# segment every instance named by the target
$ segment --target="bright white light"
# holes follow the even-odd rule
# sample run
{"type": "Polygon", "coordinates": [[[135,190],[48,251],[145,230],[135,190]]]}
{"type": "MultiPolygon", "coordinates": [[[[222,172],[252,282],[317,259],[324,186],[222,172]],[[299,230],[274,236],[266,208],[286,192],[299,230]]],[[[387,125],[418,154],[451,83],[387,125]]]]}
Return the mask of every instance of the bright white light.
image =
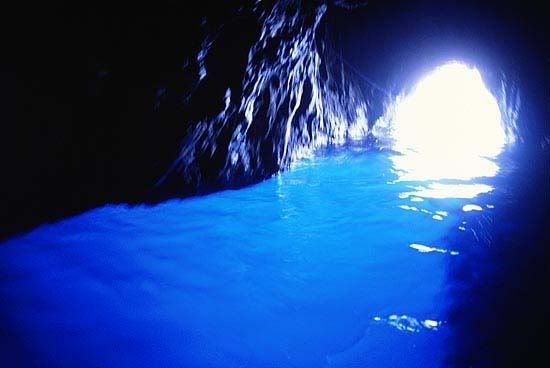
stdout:
{"type": "Polygon", "coordinates": [[[505,143],[505,134],[501,122],[501,114],[497,102],[484,85],[479,72],[464,65],[456,63],[451,63],[440,67],[418,83],[412,93],[399,104],[393,119],[393,137],[395,141],[397,150],[413,150],[419,153],[475,155],[479,156],[494,157],[500,153],[505,143]]]}
{"type": "Polygon", "coordinates": [[[498,167],[492,159],[501,153],[506,143],[506,134],[503,126],[498,103],[485,86],[478,70],[465,65],[453,62],[440,67],[420,81],[410,94],[397,100],[383,119],[389,126],[389,133],[392,143],[392,148],[403,155],[393,157],[394,166],[401,180],[429,180],[450,179],[467,180],[475,177],[494,176],[498,171],[498,167]]]}
{"type": "Polygon", "coordinates": [[[473,204],[467,204],[462,207],[462,210],[465,212],[477,211],[481,211],[483,210],[481,206],[473,204]]]}
{"type": "Polygon", "coordinates": [[[447,198],[471,199],[481,194],[491,192],[494,188],[491,186],[484,184],[449,184],[433,183],[428,185],[428,187],[422,187],[422,186],[414,188],[414,191],[406,192],[400,194],[401,197],[406,198],[410,196],[415,196],[412,198],[432,198],[436,199],[447,198]]]}
{"type": "Polygon", "coordinates": [[[428,246],[421,244],[414,243],[409,245],[409,247],[416,250],[421,253],[429,253],[433,252],[444,253],[448,253],[454,256],[459,254],[459,252],[455,251],[449,251],[445,249],[442,249],[428,246]]]}

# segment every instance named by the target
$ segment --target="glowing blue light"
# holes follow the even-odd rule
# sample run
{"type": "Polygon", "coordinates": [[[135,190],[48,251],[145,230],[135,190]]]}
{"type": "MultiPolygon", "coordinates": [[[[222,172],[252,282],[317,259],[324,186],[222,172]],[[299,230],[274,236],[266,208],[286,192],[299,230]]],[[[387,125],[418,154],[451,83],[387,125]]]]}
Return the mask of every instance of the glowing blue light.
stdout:
{"type": "Polygon", "coordinates": [[[498,165],[492,160],[501,153],[507,141],[506,135],[497,101],[485,86],[478,70],[459,63],[453,62],[440,67],[422,79],[408,95],[397,98],[381,121],[381,126],[385,125],[394,150],[402,154],[394,156],[392,160],[400,180],[429,180],[450,179],[467,180],[477,177],[489,177],[498,174],[498,165]]]}

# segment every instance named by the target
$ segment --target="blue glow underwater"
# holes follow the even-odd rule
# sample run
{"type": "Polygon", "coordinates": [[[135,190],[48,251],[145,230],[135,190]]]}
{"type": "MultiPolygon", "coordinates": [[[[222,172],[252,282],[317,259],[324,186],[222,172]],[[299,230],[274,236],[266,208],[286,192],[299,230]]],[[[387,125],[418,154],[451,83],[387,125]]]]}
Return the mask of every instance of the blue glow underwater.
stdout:
{"type": "Polygon", "coordinates": [[[96,367],[174,366],[199,367],[345,367],[357,366],[412,367],[442,367],[452,347],[453,328],[448,322],[448,312],[454,303],[453,288],[457,286],[448,272],[465,257],[478,257],[477,252],[490,249],[491,219],[504,195],[497,176],[476,182],[496,188],[478,195],[458,190],[453,193],[422,190],[426,182],[399,181],[392,162],[393,152],[351,147],[323,153],[269,180],[250,187],[181,200],[173,200],[154,206],[106,206],[54,224],[43,226],[0,246],[0,292],[3,309],[27,348],[32,365],[96,367]]]}

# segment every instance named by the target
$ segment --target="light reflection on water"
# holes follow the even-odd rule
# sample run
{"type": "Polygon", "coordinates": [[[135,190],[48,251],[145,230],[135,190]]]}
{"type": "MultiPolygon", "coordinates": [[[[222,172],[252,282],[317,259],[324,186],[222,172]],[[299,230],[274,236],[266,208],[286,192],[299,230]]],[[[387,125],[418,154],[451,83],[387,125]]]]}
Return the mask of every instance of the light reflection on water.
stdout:
{"type": "Polygon", "coordinates": [[[474,178],[489,177],[493,177],[498,173],[499,169],[497,163],[491,159],[486,158],[473,155],[462,155],[459,157],[449,157],[443,153],[425,154],[419,154],[415,152],[405,152],[404,154],[394,155],[391,159],[394,167],[401,181],[406,181],[449,180],[462,180],[466,181],[474,178]]]}
{"type": "Polygon", "coordinates": [[[406,198],[411,197],[411,201],[418,201],[418,198],[422,199],[425,198],[437,198],[441,199],[446,198],[458,198],[467,199],[474,198],[481,194],[490,192],[494,189],[491,185],[485,184],[467,184],[463,183],[457,184],[445,184],[434,182],[436,183],[430,183],[426,186],[416,186],[412,188],[413,190],[400,193],[400,198],[406,198]]]}
{"type": "Polygon", "coordinates": [[[34,360],[42,365],[94,367],[154,366],[233,367],[248,366],[306,367],[392,366],[445,367],[446,337],[453,328],[447,322],[446,269],[459,261],[483,234],[479,232],[458,242],[453,235],[461,225],[468,235],[477,216],[491,214],[486,204],[498,203],[491,191],[474,198],[431,196],[405,194],[422,183],[396,181],[390,153],[347,150],[311,160],[292,170],[255,186],[179,201],[171,201],[152,207],[108,206],[41,228],[0,245],[0,276],[1,318],[9,322],[9,335],[25,336],[26,346],[34,360]],[[462,211],[464,205],[474,204],[485,207],[482,213],[462,211]]]}

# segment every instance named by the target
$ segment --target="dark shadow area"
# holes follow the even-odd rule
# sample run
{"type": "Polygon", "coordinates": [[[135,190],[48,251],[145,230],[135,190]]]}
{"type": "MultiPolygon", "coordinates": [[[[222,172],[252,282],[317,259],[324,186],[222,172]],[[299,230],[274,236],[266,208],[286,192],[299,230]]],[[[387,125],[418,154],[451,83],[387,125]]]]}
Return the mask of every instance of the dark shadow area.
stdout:
{"type": "Polygon", "coordinates": [[[4,61],[2,80],[4,116],[2,138],[1,228],[0,238],[107,203],[129,203],[150,202],[195,192],[193,188],[180,188],[177,192],[167,188],[157,188],[155,184],[176,158],[189,121],[213,113],[222,103],[223,89],[229,85],[238,90],[254,28],[253,20],[238,16],[239,8],[233,4],[204,1],[191,5],[173,2],[162,6],[92,7],[83,8],[52,5],[35,8],[16,21],[12,29],[17,29],[18,39],[15,43],[14,60],[4,61]],[[198,76],[196,55],[206,35],[214,35],[218,41],[211,53],[231,56],[212,58],[217,64],[207,61],[209,77],[200,90],[194,91],[198,76]],[[185,102],[189,91],[196,93],[192,109],[185,102]]]}
{"type": "Polygon", "coordinates": [[[550,215],[550,206],[548,173],[550,168],[547,163],[542,163],[527,152],[523,152],[527,162],[526,167],[519,167],[514,175],[518,179],[513,182],[508,193],[503,193],[494,215],[483,216],[471,226],[473,230],[451,239],[454,244],[466,244],[465,237],[478,237],[477,247],[460,248],[462,257],[448,269],[448,290],[446,294],[448,306],[448,321],[452,336],[448,342],[447,367],[495,367],[546,366],[549,362],[546,346],[547,312],[550,307],[547,289],[549,277],[547,246],[550,241],[548,232],[550,215]]]}

